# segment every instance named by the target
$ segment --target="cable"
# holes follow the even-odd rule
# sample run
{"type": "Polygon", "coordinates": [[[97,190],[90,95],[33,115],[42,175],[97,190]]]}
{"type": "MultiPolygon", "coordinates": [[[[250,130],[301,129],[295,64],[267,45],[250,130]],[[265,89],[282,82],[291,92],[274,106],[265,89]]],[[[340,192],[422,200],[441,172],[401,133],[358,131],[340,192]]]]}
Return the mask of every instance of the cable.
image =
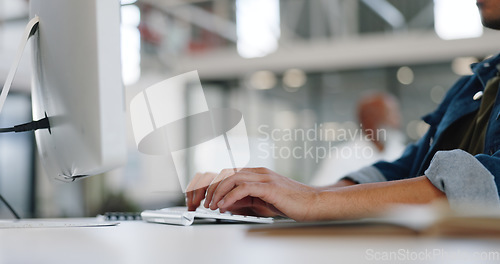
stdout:
{"type": "MultiPolygon", "coordinates": [[[[14,132],[18,133],[19,132],[34,131],[40,129],[48,129],[50,134],[51,133],[49,120],[45,112],[45,117],[39,120],[23,124],[8,128],[0,128],[0,133],[14,132]]],[[[21,219],[20,217],[13,208],[4,198],[0,193],[0,201],[4,203],[12,214],[14,215],[16,219],[21,219]]]]}
{"type": "Polygon", "coordinates": [[[7,128],[0,128],[0,133],[16,132],[17,133],[21,132],[34,131],[40,129],[48,129],[50,134],[51,133],[49,120],[46,114],[45,117],[39,120],[30,122],[28,123],[17,125],[13,127],[7,128]]]}
{"type": "MultiPolygon", "coordinates": [[[[0,128],[0,133],[14,132],[18,133],[19,132],[32,131],[45,128],[49,129],[49,133],[51,132],[50,129],[50,125],[49,120],[46,114],[45,113],[45,117],[37,121],[34,121],[9,128],[0,128]]],[[[17,220],[21,219],[20,217],[13,208],[4,198],[0,193],[0,201],[4,203],[12,214],[14,215],[17,220]]]]}
{"type": "Polygon", "coordinates": [[[21,219],[20,217],[7,201],[4,199],[2,195],[0,195],[0,199],[8,208],[10,212],[14,215],[17,220],[21,219]]]}

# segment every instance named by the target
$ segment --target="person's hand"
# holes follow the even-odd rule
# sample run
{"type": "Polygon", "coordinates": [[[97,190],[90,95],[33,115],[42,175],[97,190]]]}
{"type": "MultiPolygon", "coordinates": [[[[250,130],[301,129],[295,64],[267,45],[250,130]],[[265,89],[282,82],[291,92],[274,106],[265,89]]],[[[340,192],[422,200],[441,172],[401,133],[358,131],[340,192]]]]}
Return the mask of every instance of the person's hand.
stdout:
{"type": "MultiPolygon", "coordinates": [[[[266,168],[245,168],[236,172],[235,169],[226,169],[216,176],[211,178],[212,181],[206,190],[206,196],[197,196],[202,192],[197,190],[193,192],[193,196],[187,195],[188,206],[196,206],[205,197],[205,207],[209,208],[213,210],[218,209],[222,212],[229,211],[233,213],[240,214],[267,216],[274,216],[279,215],[286,216],[299,221],[314,219],[316,217],[312,214],[317,203],[319,191],[314,188],[295,181],[280,175],[266,168]]],[[[202,186],[209,180],[202,178],[200,184],[193,184],[193,187],[202,186]]]]}
{"type": "MultiPolygon", "coordinates": [[[[235,169],[227,169],[218,174],[209,172],[203,173],[197,173],[194,178],[190,182],[186,191],[186,203],[189,211],[195,211],[200,205],[200,203],[204,201],[207,189],[212,185],[216,184],[222,180],[235,174],[235,169]]],[[[233,207],[231,211],[232,213],[242,215],[269,216],[284,215],[271,205],[264,202],[262,200],[251,197],[248,197],[238,201],[239,207],[233,207]],[[252,204],[252,206],[245,206],[245,204],[252,204]]],[[[206,203],[204,207],[209,208],[208,203],[206,203]]]]}

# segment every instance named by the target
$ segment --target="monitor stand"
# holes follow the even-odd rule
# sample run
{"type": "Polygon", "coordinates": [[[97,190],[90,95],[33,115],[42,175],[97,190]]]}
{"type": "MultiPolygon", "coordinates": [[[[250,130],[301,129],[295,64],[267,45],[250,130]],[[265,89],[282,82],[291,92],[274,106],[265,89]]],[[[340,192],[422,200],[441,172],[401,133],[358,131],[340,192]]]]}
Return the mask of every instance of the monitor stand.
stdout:
{"type": "MultiPolygon", "coordinates": [[[[0,94],[0,114],[2,110],[7,96],[9,92],[17,70],[23,54],[27,43],[30,38],[37,32],[39,23],[39,18],[40,17],[36,16],[30,20],[26,27],[22,37],[20,45],[18,49],[16,57],[10,69],[5,82],[2,90],[0,94]]],[[[11,206],[4,198],[0,193],[0,200],[7,206],[9,210],[16,218],[16,219],[20,219],[19,215],[15,211],[11,206]]]]}

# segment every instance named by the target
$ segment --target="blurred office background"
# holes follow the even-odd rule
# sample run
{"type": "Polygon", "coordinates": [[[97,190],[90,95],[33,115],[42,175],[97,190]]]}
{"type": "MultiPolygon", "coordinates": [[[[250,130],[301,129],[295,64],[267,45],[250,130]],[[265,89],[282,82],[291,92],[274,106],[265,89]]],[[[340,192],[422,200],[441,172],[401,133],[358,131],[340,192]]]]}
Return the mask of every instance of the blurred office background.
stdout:
{"type": "MultiPolygon", "coordinates": [[[[407,144],[417,140],[428,128],[419,118],[437,106],[450,86],[462,75],[470,74],[469,64],[496,53],[500,34],[484,29],[480,24],[474,0],[171,0],[122,0],[122,64],[127,104],[135,94],[148,86],[172,76],[194,70],[198,70],[209,107],[227,107],[240,110],[244,116],[251,145],[251,166],[268,166],[281,174],[308,183],[321,161],[308,157],[298,158],[281,152],[275,157],[263,157],[261,146],[274,146],[279,149],[303,145],[300,140],[267,141],[262,131],[325,128],[342,130],[356,129],[355,102],[365,91],[384,91],[395,95],[401,103],[403,129],[407,144]]],[[[37,163],[35,142],[32,134],[0,134],[0,193],[25,217],[91,216],[108,211],[136,211],[148,208],[158,208],[182,203],[184,199],[171,158],[167,156],[149,156],[137,152],[129,123],[129,152],[126,167],[70,184],[54,182],[37,163]]],[[[4,82],[28,18],[28,0],[0,0],[0,81],[4,82]]],[[[0,126],[5,127],[31,120],[29,52],[24,57],[3,111],[0,115],[0,126]]],[[[318,146],[342,143],[336,137],[313,141],[308,143],[318,146]]],[[[4,205],[0,203],[0,218],[11,218],[4,205]]],[[[189,107],[190,99],[183,102],[189,107]]],[[[196,161],[187,160],[188,165],[196,161]]]]}

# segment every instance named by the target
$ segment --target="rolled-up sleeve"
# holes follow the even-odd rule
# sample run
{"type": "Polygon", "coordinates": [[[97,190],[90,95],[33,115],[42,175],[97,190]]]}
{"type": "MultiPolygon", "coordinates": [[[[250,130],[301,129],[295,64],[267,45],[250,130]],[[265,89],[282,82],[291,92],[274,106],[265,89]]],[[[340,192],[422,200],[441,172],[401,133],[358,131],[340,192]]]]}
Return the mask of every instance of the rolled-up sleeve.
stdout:
{"type": "Polygon", "coordinates": [[[500,201],[494,175],[474,156],[464,151],[456,149],[449,151],[438,151],[434,156],[428,168],[425,172],[425,176],[429,179],[434,186],[446,194],[447,198],[452,209],[460,209],[472,207],[478,208],[479,207],[500,209],[500,201]]]}

